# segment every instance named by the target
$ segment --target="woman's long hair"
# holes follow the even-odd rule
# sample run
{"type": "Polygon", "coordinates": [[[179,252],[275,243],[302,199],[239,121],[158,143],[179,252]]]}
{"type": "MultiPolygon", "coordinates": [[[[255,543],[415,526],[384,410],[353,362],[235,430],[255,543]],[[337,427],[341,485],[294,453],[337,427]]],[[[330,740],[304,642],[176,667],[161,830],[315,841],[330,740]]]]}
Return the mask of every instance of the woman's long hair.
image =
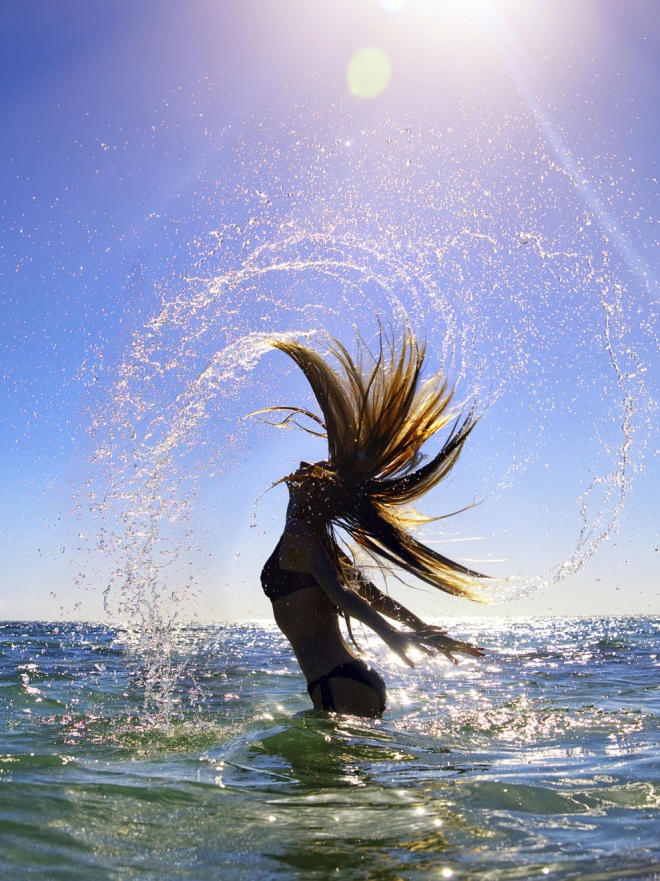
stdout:
{"type": "Polygon", "coordinates": [[[338,490],[331,495],[339,501],[328,527],[336,547],[335,525],[342,527],[360,547],[377,559],[393,564],[443,591],[482,602],[488,602],[482,591],[486,577],[432,550],[413,537],[408,528],[437,518],[423,517],[410,505],[448,476],[476,422],[473,410],[465,418],[450,409],[453,391],[442,371],[422,383],[425,345],[418,342],[411,330],[407,328],[399,345],[381,330],[376,355],[360,340],[356,358],[352,357],[343,345],[331,337],[326,347],[341,369],[335,370],[318,352],[296,341],[272,340],[272,346],[289,355],[304,372],[322,412],[322,419],[304,408],[280,407],[268,409],[290,411],[281,424],[290,424],[298,413],[312,418],[322,430],[310,432],[328,438],[329,461],[316,463],[313,476],[331,481],[338,490]],[[425,464],[421,464],[423,444],[449,424],[449,432],[439,452],[425,464]]]}

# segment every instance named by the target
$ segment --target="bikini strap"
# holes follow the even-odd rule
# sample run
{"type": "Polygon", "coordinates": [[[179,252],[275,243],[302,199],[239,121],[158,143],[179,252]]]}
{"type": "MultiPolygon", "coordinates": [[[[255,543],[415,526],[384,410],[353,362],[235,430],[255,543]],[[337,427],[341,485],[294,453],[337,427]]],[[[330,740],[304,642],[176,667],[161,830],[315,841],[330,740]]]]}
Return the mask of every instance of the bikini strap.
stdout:
{"type": "Polygon", "coordinates": [[[335,671],[331,671],[331,673],[320,677],[308,684],[307,689],[311,699],[314,689],[320,685],[321,691],[322,708],[325,710],[335,711],[335,707],[329,681],[335,671]]]}

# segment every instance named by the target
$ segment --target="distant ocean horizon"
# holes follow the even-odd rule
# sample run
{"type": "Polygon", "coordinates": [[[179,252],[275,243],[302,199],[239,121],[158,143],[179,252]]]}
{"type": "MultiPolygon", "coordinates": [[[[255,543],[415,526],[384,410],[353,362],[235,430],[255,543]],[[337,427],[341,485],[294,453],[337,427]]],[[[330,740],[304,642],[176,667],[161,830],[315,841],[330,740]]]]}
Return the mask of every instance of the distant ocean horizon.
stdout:
{"type": "MultiPolygon", "coordinates": [[[[425,615],[425,619],[433,623],[446,622],[495,621],[523,621],[541,619],[574,620],[599,618],[613,620],[644,619],[660,619],[660,615],[655,613],[636,613],[632,614],[616,613],[609,613],[598,615],[540,612],[532,615],[519,613],[507,614],[458,614],[444,613],[440,615],[425,615]]],[[[116,621],[106,616],[98,618],[91,617],[83,618],[50,618],[22,616],[0,617],[0,624],[19,624],[23,623],[49,625],[82,625],[110,627],[120,630],[131,626],[130,621],[116,621]]],[[[222,618],[213,616],[186,616],[181,614],[177,626],[200,625],[200,626],[229,624],[274,623],[274,619],[271,615],[222,618]]]]}

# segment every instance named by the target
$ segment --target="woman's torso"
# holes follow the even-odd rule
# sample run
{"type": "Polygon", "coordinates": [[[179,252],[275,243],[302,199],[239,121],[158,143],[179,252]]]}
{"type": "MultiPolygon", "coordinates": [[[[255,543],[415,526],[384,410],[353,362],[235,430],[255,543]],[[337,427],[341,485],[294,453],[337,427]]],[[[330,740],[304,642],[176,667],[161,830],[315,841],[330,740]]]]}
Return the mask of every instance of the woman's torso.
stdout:
{"type": "Polygon", "coordinates": [[[282,568],[279,559],[280,541],[262,571],[262,583],[265,593],[272,601],[275,620],[281,630],[290,642],[305,677],[310,682],[326,674],[336,667],[356,657],[344,640],[339,625],[337,608],[328,598],[311,574],[282,568]]]}

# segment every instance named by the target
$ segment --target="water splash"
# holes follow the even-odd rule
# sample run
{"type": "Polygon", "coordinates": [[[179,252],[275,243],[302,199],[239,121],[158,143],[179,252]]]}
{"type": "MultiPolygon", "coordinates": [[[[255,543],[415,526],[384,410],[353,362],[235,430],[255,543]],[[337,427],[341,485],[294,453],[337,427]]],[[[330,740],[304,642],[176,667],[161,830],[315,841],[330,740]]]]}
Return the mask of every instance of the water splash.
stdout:
{"type": "Polygon", "coordinates": [[[635,315],[635,291],[625,285],[625,272],[565,170],[553,161],[532,118],[505,118],[422,132],[391,122],[370,131],[308,134],[303,122],[292,127],[297,139],[286,152],[266,140],[247,151],[248,133],[236,135],[235,148],[245,150],[245,161],[229,183],[203,181],[214,191],[196,221],[206,234],[197,238],[190,274],[161,294],[161,307],[135,336],[114,381],[108,405],[94,422],[95,461],[103,477],[96,482],[93,503],[107,524],[100,544],[115,569],[105,593],[107,611],[136,628],[136,651],[145,660],[147,699],[162,710],[170,704],[172,685],[183,672],[172,659],[171,630],[180,613],[195,600],[194,579],[188,573],[196,552],[194,509],[199,480],[238,468],[251,430],[238,420],[249,410],[253,386],[268,399],[287,381],[287,374],[255,375],[271,334],[299,336],[325,330],[349,342],[357,325],[368,338],[380,322],[412,321],[456,382],[458,401],[478,399],[491,427],[476,490],[484,498],[500,498],[546,455],[556,469],[560,444],[582,442],[572,546],[546,571],[508,580],[502,596],[512,598],[577,573],[618,526],[634,468],[635,434],[653,409],[642,379],[648,362],[643,328],[635,315]],[[217,225],[216,206],[222,206],[223,224],[217,225]]]}
{"type": "MultiPolygon", "coordinates": [[[[122,367],[107,423],[95,425],[96,436],[101,437],[101,427],[106,429],[96,451],[94,460],[104,468],[107,491],[96,507],[101,516],[111,515],[118,526],[102,538],[102,550],[119,563],[103,595],[107,613],[130,624],[128,645],[139,662],[136,668],[138,684],[144,687],[147,706],[167,715],[171,710],[174,689],[185,669],[174,661],[173,636],[181,605],[195,597],[189,579],[183,579],[177,567],[183,549],[190,551],[194,539],[185,529],[195,482],[194,474],[182,472],[175,461],[183,448],[193,446],[207,417],[210,398],[236,385],[269,348],[268,333],[251,334],[217,352],[205,368],[164,411],[155,409],[144,395],[154,370],[161,375],[173,366],[155,360],[160,343],[148,346],[142,336],[135,339],[131,358],[122,367]]],[[[154,340],[163,324],[162,315],[152,323],[148,339],[154,340]]]]}

